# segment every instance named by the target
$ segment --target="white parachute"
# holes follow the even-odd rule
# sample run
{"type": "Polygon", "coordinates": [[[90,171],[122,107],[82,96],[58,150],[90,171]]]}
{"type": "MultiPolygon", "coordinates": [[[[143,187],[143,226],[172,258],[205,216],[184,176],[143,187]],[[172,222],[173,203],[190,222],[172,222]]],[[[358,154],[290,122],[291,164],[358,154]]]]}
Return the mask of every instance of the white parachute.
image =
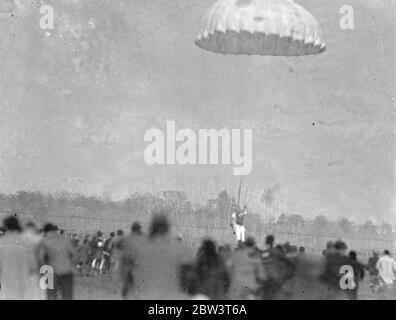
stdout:
{"type": "Polygon", "coordinates": [[[201,31],[194,43],[199,47],[212,52],[226,54],[268,55],[275,56],[296,56],[321,53],[325,50],[321,27],[314,17],[306,9],[290,0],[218,0],[207,12],[204,18],[201,31]]]}

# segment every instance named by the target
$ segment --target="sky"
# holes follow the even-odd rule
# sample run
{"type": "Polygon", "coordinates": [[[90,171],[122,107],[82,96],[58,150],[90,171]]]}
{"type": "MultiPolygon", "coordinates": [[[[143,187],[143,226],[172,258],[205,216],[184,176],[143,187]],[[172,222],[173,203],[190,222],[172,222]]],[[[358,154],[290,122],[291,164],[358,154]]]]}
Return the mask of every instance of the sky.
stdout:
{"type": "Polygon", "coordinates": [[[333,219],[343,215],[359,220],[395,221],[395,157],[394,152],[395,100],[395,2],[388,0],[354,0],[348,1],[296,0],[314,15],[322,27],[327,50],[319,55],[298,58],[218,55],[198,49],[194,44],[204,12],[213,4],[214,0],[56,0],[40,1],[0,0],[0,192],[11,193],[21,190],[51,192],[67,191],[91,195],[109,195],[118,200],[135,192],[159,192],[163,190],[183,190],[194,202],[202,202],[224,189],[235,195],[240,179],[232,174],[232,166],[179,165],[149,166],[144,162],[144,132],[153,127],[166,128],[166,121],[175,120],[177,129],[236,128],[253,130],[253,168],[251,174],[243,178],[243,186],[252,209],[259,212],[264,209],[258,200],[262,194],[271,194],[271,200],[265,205],[310,217],[321,213],[333,219]],[[39,9],[42,4],[52,4],[55,14],[54,30],[41,30],[39,23],[41,16],[39,9]],[[354,30],[340,29],[340,8],[347,3],[354,8],[354,30]]]}

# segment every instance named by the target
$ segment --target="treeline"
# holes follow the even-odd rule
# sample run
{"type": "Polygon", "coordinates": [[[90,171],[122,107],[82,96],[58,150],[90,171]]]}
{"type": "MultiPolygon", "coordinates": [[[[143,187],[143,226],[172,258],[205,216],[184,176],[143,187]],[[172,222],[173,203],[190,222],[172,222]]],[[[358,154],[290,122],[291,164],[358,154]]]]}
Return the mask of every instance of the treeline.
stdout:
{"type": "MultiPolygon", "coordinates": [[[[0,193],[0,211],[12,211],[30,214],[38,220],[43,221],[52,216],[76,217],[87,218],[118,219],[126,221],[138,220],[144,223],[150,219],[152,212],[161,211],[169,215],[171,221],[176,225],[194,228],[221,229],[229,228],[231,211],[231,203],[235,200],[224,191],[220,192],[216,199],[211,199],[205,204],[195,204],[190,202],[184,192],[178,191],[165,191],[158,195],[154,195],[150,193],[134,193],[125,200],[113,201],[110,197],[96,198],[65,192],[50,194],[44,194],[40,192],[30,192],[22,191],[15,194],[5,195],[0,193]]],[[[246,220],[247,228],[256,233],[263,229],[284,232],[311,234],[372,239],[379,238],[393,241],[396,237],[396,227],[387,222],[376,224],[370,220],[361,223],[357,223],[346,218],[331,220],[321,215],[311,218],[305,218],[300,215],[283,213],[276,218],[268,214],[249,212],[249,216],[246,220]]]]}

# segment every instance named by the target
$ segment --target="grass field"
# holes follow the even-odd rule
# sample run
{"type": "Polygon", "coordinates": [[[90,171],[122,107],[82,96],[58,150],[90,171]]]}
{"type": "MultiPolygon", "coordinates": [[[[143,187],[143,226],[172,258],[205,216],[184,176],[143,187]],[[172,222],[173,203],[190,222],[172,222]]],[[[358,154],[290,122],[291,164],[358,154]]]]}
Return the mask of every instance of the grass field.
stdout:
{"type": "MultiPolygon", "coordinates": [[[[102,277],[76,277],[75,295],[75,299],[80,300],[121,300],[119,285],[113,282],[109,275],[106,275],[102,277]]],[[[392,292],[389,292],[385,294],[375,294],[370,290],[369,285],[367,277],[360,285],[359,296],[359,300],[396,300],[396,288],[394,288],[392,292]]]]}

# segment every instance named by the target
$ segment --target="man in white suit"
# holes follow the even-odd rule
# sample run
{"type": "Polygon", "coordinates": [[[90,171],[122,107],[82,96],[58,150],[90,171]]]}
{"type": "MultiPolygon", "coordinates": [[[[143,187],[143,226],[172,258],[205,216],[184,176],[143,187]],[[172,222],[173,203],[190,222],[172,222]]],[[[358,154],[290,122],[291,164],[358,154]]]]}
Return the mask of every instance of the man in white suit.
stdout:
{"type": "Polygon", "coordinates": [[[247,208],[245,205],[242,210],[238,210],[234,211],[232,215],[234,231],[236,235],[236,238],[238,242],[245,242],[246,235],[246,230],[244,224],[244,219],[247,213],[247,208]]]}

